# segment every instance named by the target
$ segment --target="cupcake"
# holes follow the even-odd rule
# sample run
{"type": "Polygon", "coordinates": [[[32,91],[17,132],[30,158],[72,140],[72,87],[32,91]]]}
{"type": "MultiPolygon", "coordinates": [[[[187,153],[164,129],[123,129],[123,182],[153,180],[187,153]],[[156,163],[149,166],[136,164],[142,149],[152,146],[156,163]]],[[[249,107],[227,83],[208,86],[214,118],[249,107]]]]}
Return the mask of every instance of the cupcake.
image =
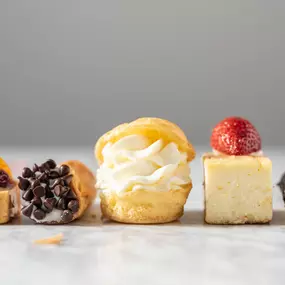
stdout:
{"type": "Polygon", "coordinates": [[[121,124],[105,134],[97,141],[95,148],[95,155],[99,164],[96,187],[100,192],[102,216],[111,220],[126,223],[146,224],[165,223],[176,220],[183,215],[184,207],[192,186],[189,163],[195,158],[195,150],[181,129],[173,123],[159,118],[141,118],[129,123],[121,124]]]}

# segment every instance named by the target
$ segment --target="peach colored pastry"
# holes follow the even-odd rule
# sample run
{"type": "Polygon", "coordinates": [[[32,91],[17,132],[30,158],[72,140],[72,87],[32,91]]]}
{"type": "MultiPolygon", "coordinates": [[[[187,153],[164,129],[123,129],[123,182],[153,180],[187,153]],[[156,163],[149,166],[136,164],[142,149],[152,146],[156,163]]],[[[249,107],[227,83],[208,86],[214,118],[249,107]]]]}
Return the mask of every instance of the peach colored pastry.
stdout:
{"type": "Polygon", "coordinates": [[[11,170],[5,161],[0,157],[0,224],[3,224],[9,222],[11,218],[13,218],[19,215],[20,204],[19,201],[19,193],[18,189],[16,185],[16,181],[13,178],[12,172],[11,170]]]}
{"type": "Polygon", "coordinates": [[[141,118],[132,122],[120,125],[108,132],[99,139],[95,147],[95,155],[100,166],[97,172],[97,188],[101,190],[101,208],[102,212],[105,217],[115,221],[127,223],[143,223],[147,224],[156,223],[164,223],[173,221],[179,218],[183,215],[184,205],[190,192],[192,185],[190,174],[189,162],[195,158],[195,150],[181,129],[176,125],[166,120],[155,118],[141,118]]]}
{"type": "Polygon", "coordinates": [[[95,183],[95,178],[91,171],[82,162],[75,160],[70,160],[58,165],[51,158],[39,166],[35,164],[32,169],[25,167],[19,180],[19,188],[21,189],[22,207],[22,214],[33,220],[37,223],[52,224],[65,224],[81,217],[94,200],[96,194],[95,183]]]}
{"type": "Polygon", "coordinates": [[[226,224],[267,223],[271,221],[272,217],[272,165],[271,161],[268,157],[264,156],[261,150],[261,139],[259,134],[253,125],[248,120],[237,117],[223,119],[214,129],[211,138],[212,153],[207,153],[203,156],[204,176],[205,214],[205,221],[210,224],[226,224]]]}

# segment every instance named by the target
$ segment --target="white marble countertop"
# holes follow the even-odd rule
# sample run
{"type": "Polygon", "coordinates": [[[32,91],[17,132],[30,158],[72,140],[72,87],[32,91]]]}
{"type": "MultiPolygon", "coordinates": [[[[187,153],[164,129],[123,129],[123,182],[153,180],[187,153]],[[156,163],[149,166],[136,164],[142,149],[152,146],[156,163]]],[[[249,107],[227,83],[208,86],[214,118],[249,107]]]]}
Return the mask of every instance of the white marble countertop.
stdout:
{"type": "MultiPolygon", "coordinates": [[[[97,216],[88,215],[80,221],[64,226],[49,226],[35,225],[27,219],[20,226],[16,220],[13,224],[0,226],[0,285],[25,284],[30,285],[37,284],[46,285],[61,284],[76,285],[80,284],[115,285],[151,284],[158,285],[182,284],[241,285],[245,284],[274,285],[285,285],[285,212],[282,199],[277,186],[274,187],[274,217],[271,225],[219,226],[205,225],[203,221],[203,204],[202,171],[200,157],[203,149],[199,149],[197,159],[191,165],[194,186],[185,208],[185,214],[180,221],[164,225],[125,225],[101,220],[98,199],[92,210],[97,216]],[[64,233],[64,242],[60,245],[34,245],[33,240],[49,237],[59,233],[64,233]]],[[[16,177],[19,173],[19,167],[36,162],[40,162],[47,158],[53,158],[58,161],[69,159],[80,159],[95,170],[96,166],[93,158],[92,147],[83,149],[68,148],[46,149],[33,148],[27,149],[5,148],[1,147],[1,154],[12,166],[16,177]]],[[[285,167],[285,149],[277,148],[268,148],[267,153],[273,162],[273,181],[277,184],[285,167]]]]}

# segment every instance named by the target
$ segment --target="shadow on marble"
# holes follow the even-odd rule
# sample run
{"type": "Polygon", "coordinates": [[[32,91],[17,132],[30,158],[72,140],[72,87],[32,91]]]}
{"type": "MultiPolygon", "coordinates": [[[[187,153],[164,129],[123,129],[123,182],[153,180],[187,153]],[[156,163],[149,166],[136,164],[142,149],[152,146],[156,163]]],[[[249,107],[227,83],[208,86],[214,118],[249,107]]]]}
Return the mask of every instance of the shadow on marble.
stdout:
{"type": "MultiPolygon", "coordinates": [[[[211,225],[204,222],[204,210],[186,210],[183,216],[180,220],[168,223],[162,224],[145,224],[149,227],[155,226],[159,226],[186,227],[196,226],[215,227],[220,226],[225,227],[256,226],[260,227],[261,226],[265,227],[272,226],[285,226],[285,210],[281,209],[273,210],[273,218],[270,224],[243,225],[211,225]]],[[[99,204],[95,204],[92,208],[89,209],[83,217],[69,224],[60,226],[64,226],[90,227],[102,226],[134,226],[137,224],[128,224],[111,221],[102,217],[99,204]]],[[[23,225],[27,226],[32,225],[37,225],[31,220],[25,217],[20,217],[22,218],[12,220],[8,225],[23,225]]]]}
{"type": "MultiPolygon", "coordinates": [[[[69,224],[62,225],[44,225],[47,226],[73,226],[92,227],[100,225],[102,225],[100,207],[98,204],[95,204],[79,219],[69,224]]],[[[14,219],[9,223],[8,222],[7,226],[11,225],[16,226],[14,225],[35,226],[39,226],[42,224],[37,224],[33,221],[25,216],[20,216],[22,217],[14,219]]]]}

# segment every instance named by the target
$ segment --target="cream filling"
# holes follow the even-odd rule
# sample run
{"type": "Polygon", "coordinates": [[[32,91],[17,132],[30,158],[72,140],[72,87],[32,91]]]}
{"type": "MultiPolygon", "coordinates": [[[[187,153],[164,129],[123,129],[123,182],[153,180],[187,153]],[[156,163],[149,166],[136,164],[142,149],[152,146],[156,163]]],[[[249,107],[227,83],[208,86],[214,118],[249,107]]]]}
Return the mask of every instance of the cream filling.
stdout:
{"type": "MultiPolygon", "coordinates": [[[[263,151],[261,150],[257,152],[254,152],[247,155],[249,156],[263,156],[263,151]]],[[[218,156],[219,155],[228,155],[226,154],[225,154],[214,149],[212,149],[213,154],[218,156]]]]}
{"type": "MultiPolygon", "coordinates": [[[[61,216],[63,212],[63,210],[59,210],[54,208],[51,213],[47,213],[44,219],[38,220],[34,217],[34,211],[31,215],[31,219],[35,220],[38,223],[49,223],[54,222],[59,223],[61,220],[61,216]]],[[[36,207],[34,206],[32,207],[34,207],[33,211],[36,207]]]]}
{"type": "MultiPolygon", "coordinates": [[[[61,220],[61,216],[63,212],[63,210],[58,210],[60,209],[53,208],[52,212],[46,214],[45,218],[40,220],[36,219],[34,215],[34,210],[38,208],[35,206],[33,206],[33,210],[30,218],[38,223],[46,223],[55,222],[59,223],[61,220]]],[[[25,200],[21,198],[21,201],[22,209],[27,206],[29,206],[31,202],[25,200]]],[[[43,204],[44,202],[45,199],[42,196],[41,198],[43,204]]],[[[54,196],[54,197],[58,202],[59,198],[58,197],[54,196]]],[[[23,193],[22,189],[21,192],[23,193]]],[[[21,196],[22,198],[22,193],[21,196]]]]}
{"type": "Polygon", "coordinates": [[[162,139],[158,140],[151,144],[149,139],[144,136],[138,135],[131,135],[123,138],[113,144],[107,144],[102,151],[104,162],[97,171],[97,182],[96,187],[104,191],[114,191],[118,193],[141,190],[156,191],[180,190],[185,185],[191,182],[190,177],[190,168],[187,162],[187,154],[179,151],[178,146],[174,143],[170,143],[165,146],[162,139]]]}

